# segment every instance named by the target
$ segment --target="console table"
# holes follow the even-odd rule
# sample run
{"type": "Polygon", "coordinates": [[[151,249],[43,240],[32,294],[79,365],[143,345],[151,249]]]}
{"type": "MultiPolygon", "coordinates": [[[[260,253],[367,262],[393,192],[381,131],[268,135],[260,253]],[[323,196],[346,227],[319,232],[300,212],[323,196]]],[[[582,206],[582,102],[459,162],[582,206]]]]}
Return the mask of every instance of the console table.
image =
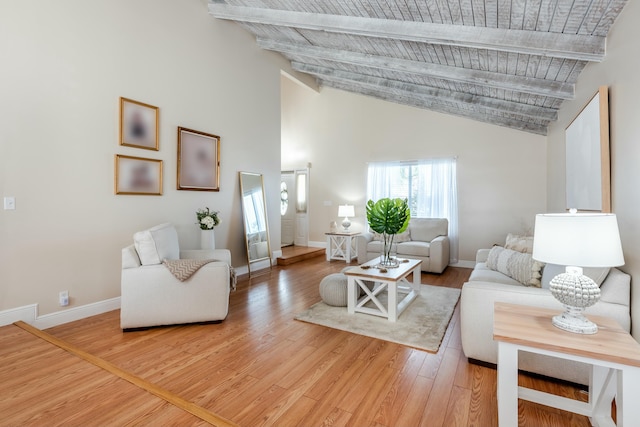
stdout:
{"type": "Polygon", "coordinates": [[[551,317],[560,311],[496,302],[494,306],[494,326],[493,337],[498,343],[498,405],[499,425],[505,427],[518,426],[518,398],[588,416],[593,426],[615,426],[611,417],[611,403],[615,396],[617,411],[617,427],[637,425],[640,419],[640,344],[613,319],[588,315],[599,327],[598,333],[591,335],[570,333],[554,327],[551,322],[551,317]],[[589,402],[583,402],[518,386],[518,351],[523,351],[583,362],[592,366],[589,388],[589,402]]]}
{"type": "Polygon", "coordinates": [[[334,260],[343,260],[349,263],[354,259],[357,258],[357,242],[355,238],[361,233],[357,232],[342,232],[339,231],[335,232],[328,232],[324,234],[327,236],[326,257],[327,261],[334,260]]]}

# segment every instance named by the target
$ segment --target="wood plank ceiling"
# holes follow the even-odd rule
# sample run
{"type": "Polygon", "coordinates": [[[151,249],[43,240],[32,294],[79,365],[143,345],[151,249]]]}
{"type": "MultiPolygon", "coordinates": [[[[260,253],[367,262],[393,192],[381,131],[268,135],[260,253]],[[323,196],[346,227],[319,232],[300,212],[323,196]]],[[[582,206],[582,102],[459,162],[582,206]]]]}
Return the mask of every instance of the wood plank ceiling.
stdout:
{"type": "Polygon", "coordinates": [[[235,21],[254,34],[260,47],[282,53],[297,71],[314,75],[320,85],[538,134],[546,135],[548,124],[557,119],[557,111],[564,100],[573,98],[575,82],[587,63],[602,61],[605,56],[606,36],[628,0],[213,0],[209,0],[209,13],[217,18],[235,21]]]}

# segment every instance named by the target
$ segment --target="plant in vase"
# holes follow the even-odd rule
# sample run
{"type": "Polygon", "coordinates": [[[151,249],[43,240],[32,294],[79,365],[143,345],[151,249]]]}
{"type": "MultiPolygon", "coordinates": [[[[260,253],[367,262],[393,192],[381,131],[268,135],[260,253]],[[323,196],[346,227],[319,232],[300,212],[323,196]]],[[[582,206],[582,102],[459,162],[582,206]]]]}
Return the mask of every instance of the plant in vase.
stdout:
{"type": "Polygon", "coordinates": [[[370,228],[377,233],[381,234],[383,238],[383,248],[380,265],[383,267],[391,267],[399,265],[396,258],[392,256],[393,241],[396,234],[404,232],[408,227],[410,219],[410,209],[408,205],[407,199],[399,199],[383,198],[374,203],[371,199],[367,202],[366,209],[368,223],[370,228]]]}
{"type": "Polygon", "coordinates": [[[208,208],[196,210],[196,214],[198,221],[197,223],[201,230],[201,249],[215,249],[215,244],[214,227],[220,223],[219,215],[219,211],[212,211],[208,208]]]}

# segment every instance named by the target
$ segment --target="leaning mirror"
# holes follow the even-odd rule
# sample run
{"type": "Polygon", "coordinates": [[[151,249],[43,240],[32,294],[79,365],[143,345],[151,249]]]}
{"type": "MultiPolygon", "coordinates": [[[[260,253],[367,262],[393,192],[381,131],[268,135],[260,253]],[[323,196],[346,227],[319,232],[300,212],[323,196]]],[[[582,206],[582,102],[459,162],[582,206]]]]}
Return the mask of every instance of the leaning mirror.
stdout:
{"type": "Polygon", "coordinates": [[[251,277],[253,264],[268,260],[269,268],[272,266],[266,206],[263,179],[262,174],[246,172],[240,172],[240,184],[244,222],[245,239],[248,261],[248,266],[249,274],[251,277]]]}

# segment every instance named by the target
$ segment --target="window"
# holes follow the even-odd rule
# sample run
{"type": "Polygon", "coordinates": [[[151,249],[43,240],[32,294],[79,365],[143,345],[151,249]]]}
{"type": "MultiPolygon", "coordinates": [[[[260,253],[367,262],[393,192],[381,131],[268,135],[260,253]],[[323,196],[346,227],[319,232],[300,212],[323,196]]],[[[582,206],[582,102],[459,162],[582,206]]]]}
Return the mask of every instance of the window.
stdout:
{"type": "Polygon", "coordinates": [[[266,219],[264,213],[264,202],[261,187],[251,192],[244,195],[243,200],[246,217],[247,233],[252,234],[266,231],[266,219]]]}
{"type": "Polygon", "coordinates": [[[283,216],[287,214],[289,204],[288,197],[288,188],[286,182],[282,181],[281,184],[281,193],[280,191],[281,199],[281,204],[280,208],[281,216],[283,216]]]}
{"type": "Polygon", "coordinates": [[[411,210],[411,217],[440,218],[447,218],[449,222],[449,235],[451,246],[451,262],[456,262],[458,250],[458,229],[456,170],[456,159],[452,158],[411,161],[383,162],[370,163],[368,169],[367,200],[378,200],[385,197],[407,199],[411,210]]]}
{"type": "Polygon", "coordinates": [[[307,209],[307,175],[303,172],[299,172],[296,176],[297,183],[296,184],[296,192],[297,196],[296,205],[296,213],[306,213],[307,209]]]}

